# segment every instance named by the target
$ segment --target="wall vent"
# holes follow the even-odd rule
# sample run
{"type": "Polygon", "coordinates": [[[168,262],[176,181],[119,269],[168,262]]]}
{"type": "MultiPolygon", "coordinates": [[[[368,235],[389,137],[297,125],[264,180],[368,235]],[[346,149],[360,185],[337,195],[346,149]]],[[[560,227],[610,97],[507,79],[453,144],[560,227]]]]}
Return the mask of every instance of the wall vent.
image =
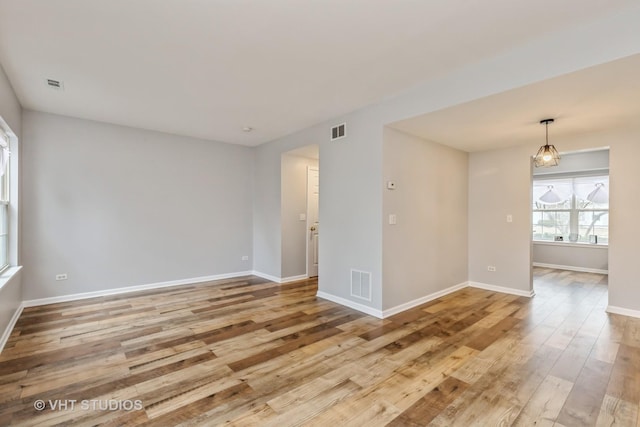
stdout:
{"type": "Polygon", "coordinates": [[[359,270],[351,269],[351,296],[363,299],[371,302],[371,273],[359,270]]]}
{"type": "Polygon", "coordinates": [[[346,136],[346,123],[343,123],[336,126],[332,127],[331,132],[331,141],[332,141],[343,138],[346,136]]]}
{"type": "Polygon", "coordinates": [[[46,79],[46,84],[51,88],[57,90],[63,90],[64,86],[62,81],[51,79],[46,79]]]}

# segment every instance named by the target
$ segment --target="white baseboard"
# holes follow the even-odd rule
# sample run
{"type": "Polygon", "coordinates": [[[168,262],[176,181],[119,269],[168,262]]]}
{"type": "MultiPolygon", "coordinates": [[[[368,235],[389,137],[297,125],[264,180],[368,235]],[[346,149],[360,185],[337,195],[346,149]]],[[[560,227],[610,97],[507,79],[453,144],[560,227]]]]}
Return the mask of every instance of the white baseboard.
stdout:
{"type": "Polygon", "coordinates": [[[528,291],[510,288],[488,284],[477,282],[472,282],[468,282],[468,286],[471,287],[497,292],[516,295],[519,296],[529,297],[533,297],[536,293],[532,290],[528,291]]]}
{"type": "Polygon", "coordinates": [[[126,287],[109,289],[91,292],[71,294],[60,296],[29,300],[23,301],[23,306],[28,307],[65,302],[132,292],[176,286],[193,284],[253,275],[278,283],[285,283],[298,280],[307,279],[307,275],[293,276],[284,278],[280,278],[256,271],[243,271],[238,272],[184,279],[126,287]]]}
{"type": "Polygon", "coordinates": [[[608,275],[608,270],[581,267],[561,265],[544,263],[540,263],[534,262],[533,265],[535,267],[539,267],[555,269],[566,270],[580,272],[592,273],[603,274],[608,275]]]}
{"type": "Polygon", "coordinates": [[[465,282],[460,284],[452,286],[446,289],[418,298],[383,311],[373,308],[369,306],[340,297],[320,291],[317,292],[317,296],[365,313],[381,319],[387,318],[398,313],[402,312],[417,306],[462,289],[469,285],[465,282]]]}
{"type": "Polygon", "coordinates": [[[640,318],[640,311],[636,310],[628,309],[620,307],[608,305],[606,311],[609,313],[623,315],[638,318],[640,318]]]}
{"type": "Polygon", "coordinates": [[[23,301],[23,307],[29,307],[78,300],[119,294],[167,287],[193,284],[252,275],[253,271],[238,272],[184,279],[141,285],[126,287],[109,289],[91,292],[81,293],[23,301]]]}
{"type": "Polygon", "coordinates": [[[285,277],[283,278],[271,275],[257,271],[253,271],[249,273],[268,280],[273,282],[282,284],[295,281],[307,279],[308,277],[306,274],[294,276],[285,277]]]}
{"type": "Polygon", "coordinates": [[[15,311],[5,330],[0,338],[0,353],[3,350],[22,312],[24,307],[24,303],[22,303],[15,311]]]}
{"type": "Polygon", "coordinates": [[[316,295],[319,297],[336,303],[356,310],[370,315],[378,318],[382,319],[384,316],[382,311],[369,306],[364,305],[347,299],[323,292],[324,291],[318,291],[316,295]]]}
{"type": "Polygon", "coordinates": [[[468,286],[468,282],[464,282],[445,289],[416,299],[399,305],[383,311],[383,318],[386,318],[409,309],[436,299],[448,294],[455,292],[468,286]]]}
{"type": "Polygon", "coordinates": [[[287,283],[302,280],[306,279],[309,277],[305,274],[303,275],[293,276],[282,278],[281,278],[279,283],[287,283]]]}
{"type": "Polygon", "coordinates": [[[265,279],[276,283],[280,283],[280,278],[275,276],[264,273],[257,271],[253,271],[249,274],[251,274],[255,276],[260,277],[265,279]]]}

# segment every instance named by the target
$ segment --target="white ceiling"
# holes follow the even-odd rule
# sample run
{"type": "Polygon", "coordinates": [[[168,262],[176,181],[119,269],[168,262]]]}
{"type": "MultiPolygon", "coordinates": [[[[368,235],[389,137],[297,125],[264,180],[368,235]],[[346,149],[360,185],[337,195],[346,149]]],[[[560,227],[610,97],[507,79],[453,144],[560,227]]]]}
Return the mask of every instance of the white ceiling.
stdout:
{"type": "Polygon", "coordinates": [[[516,47],[543,34],[585,22],[634,5],[637,0],[540,0],[533,2],[506,0],[325,0],[321,1],[279,0],[56,0],[0,0],[0,60],[24,108],[250,146],[266,142],[384,99],[453,70],[516,47]],[[64,81],[65,91],[55,91],[45,86],[47,77],[64,81]],[[241,132],[244,126],[254,127],[253,133],[241,132]]]}
{"type": "Polygon", "coordinates": [[[555,122],[549,125],[550,143],[558,142],[564,136],[638,124],[640,116],[640,54],[625,58],[512,90],[391,124],[392,128],[465,151],[471,152],[517,145],[534,140],[544,142],[545,130],[540,120],[554,117],[555,122]]]}

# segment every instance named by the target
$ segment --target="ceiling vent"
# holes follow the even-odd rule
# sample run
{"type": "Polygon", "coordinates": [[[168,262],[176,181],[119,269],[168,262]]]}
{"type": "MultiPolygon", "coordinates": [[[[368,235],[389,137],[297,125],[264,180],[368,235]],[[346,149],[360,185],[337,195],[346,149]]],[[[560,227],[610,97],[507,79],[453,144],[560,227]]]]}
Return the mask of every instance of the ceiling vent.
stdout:
{"type": "Polygon", "coordinates": [[[331,141],[332,141],[343,138],[346,136],[346,123],[343,123],[336,126],[332,127],[331,132],[331,141]]]}
{"type": "Polygon", "coordinates": [[[46,79],[46,82],[47,86],[53,89],[58,90],[63,90],[64,88],[63,82],[58,80],[52,79],[46,79]]]}

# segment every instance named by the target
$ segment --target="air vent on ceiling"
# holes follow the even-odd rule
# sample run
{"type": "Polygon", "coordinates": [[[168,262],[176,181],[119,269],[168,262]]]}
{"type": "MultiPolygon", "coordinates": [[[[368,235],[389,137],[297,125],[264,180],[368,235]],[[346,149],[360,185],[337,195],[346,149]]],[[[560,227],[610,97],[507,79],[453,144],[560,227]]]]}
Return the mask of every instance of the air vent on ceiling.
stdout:
{"type": "Polygon", "coordinates": [[[46,79],[46,84],[51,88],[57,90],[63,90],[64,88],[63,82],[58,80],[52,79],[46,79]]]}
{"type": "Polygon", "coordinates": [[[346,123],[343,123],[336,126],[332,127],[331,132],[331,141],[332,141],[343,138],[346,136],[346,123]]]}

